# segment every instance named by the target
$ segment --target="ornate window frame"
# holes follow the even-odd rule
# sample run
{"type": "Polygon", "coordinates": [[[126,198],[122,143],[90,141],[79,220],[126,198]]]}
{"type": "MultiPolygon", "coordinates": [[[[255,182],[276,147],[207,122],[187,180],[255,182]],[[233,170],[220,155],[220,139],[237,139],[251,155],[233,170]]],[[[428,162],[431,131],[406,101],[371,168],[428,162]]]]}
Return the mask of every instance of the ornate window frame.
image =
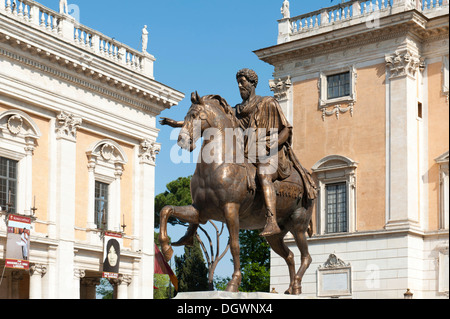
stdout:
{"type": "Polygon", "coordinates": [[[317,210],[317,222],[319,235],[323,235],[327,234],[326,229],[326,186],[330,184],[343,183],[345,182],[346,186],[347,206],[347,233],[351,233],[356,231],[356,180],[356,171],[358,163],[347,157],[339,155],[330,155],[320,160],[312,167],[312,171],[318,181],[319,195],[317,210]]]}
{"type": "Polygon", "coordinates": [[[97,229],[95,222],[95,182],[98,181],[109,185],[109,195],[107,224],[111,231],[120,231],[121,201],[121,177],[123,173],[124,167],[128,162],[128,158],[120,145],[114,141],[107,139],[94,142],[87,150],[89,182],[88,189],[89,198],[88,203],[88,228],[93,229],[97,229]]]}
{"type": "Polygon", "coordinates": [[[18,162],[17,171],[17,202],[16,213],[21,214],[30,214],[32,205],[32,171],[33,167],[32,163],[32,159],[38,140],[42,135],[40,129],[29,115],[19,110],[12,109],[12,110],[5,111],[0,114],[0,156],[14,160],[18,162]]]}
{"type": "MultiPolygon", "coordinates": [[[[350,66],[329,70],[319,72],[319,80],[318,84],[319,92],[319,109],[322,110],[332,105],[338,105],[342,103],[348,103],[349,107],[353,107],[356,102],[357,98],[356,86],[357,84],[357,71],[355,65],[350,65],[350,66]],[[350,95],[336,98],[328,99],[328,77],[337,74],[344,73],[349,71],[350,75],[350,95]]],[[[344,112],[349,110],[345,110],[344,112]]]]}

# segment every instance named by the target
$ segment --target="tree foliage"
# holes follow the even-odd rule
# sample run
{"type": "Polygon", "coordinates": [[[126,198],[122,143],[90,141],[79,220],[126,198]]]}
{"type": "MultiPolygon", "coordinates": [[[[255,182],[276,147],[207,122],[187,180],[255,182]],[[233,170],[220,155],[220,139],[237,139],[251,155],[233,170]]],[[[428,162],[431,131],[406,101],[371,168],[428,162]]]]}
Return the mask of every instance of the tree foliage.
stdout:
{"type": "Polygon", "coordinates": [[[239,235],[240,245],[240,251],[241,271],[243,276],[240,291],[247,292],[269,292],[270,284],[270,247],[265,239],[260,236],[258,231],[245,230],[241,230],[239,235]]]}
{"type": "MultiPolygon", "coordinates": [[[[155,199],[155,228],[159,228],[160,224],[160,213],[161,209],[168,205],[177,206],[187,206],[192,204],[192,200],[190,190],[190,186],[191,176],[187,177],[181,177],[171,182],[166,185],[167,191],[156,196],[155,199]]],[[[185,224],[174,218],[170,218],[169,223],[173,225],[180,224],[185,224]]]]}
{"type": "Polygon", "coordinates": [[[198,240],[194,239],[194,246],[184,248],[185,253],[180,257],[175,256],[175,262],[177,277],[178,278],[179,292],[208,291],[209,286],[208,281],[208,272],[198,240]]]}

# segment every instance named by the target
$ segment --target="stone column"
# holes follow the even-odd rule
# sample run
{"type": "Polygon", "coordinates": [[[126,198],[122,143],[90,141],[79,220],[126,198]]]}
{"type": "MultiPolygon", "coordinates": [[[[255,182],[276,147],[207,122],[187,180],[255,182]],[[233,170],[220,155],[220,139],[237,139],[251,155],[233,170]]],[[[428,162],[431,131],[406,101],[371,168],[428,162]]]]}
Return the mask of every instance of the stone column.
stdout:
{"type": "Polygon", "coordinates": [[[41,299],[43,298],[42,293],[42,278],[47,272],[47,266],[40,264],[33,264],[30,268],[30,277],[29,298],[32,299],[41,299]]]}
{"type": "Polygon", "coordinates": [[[132,277],[129,275],[120,275],[119,278],[117,285],[117,299],[123,299],[125,300],[129,298],[128,295],[128,288],[132,281],[132,277]]]}
{"type": "Polygon", "coordinates": [[[80,299],[81,297],[80,291],[81,289],[81,281],[85,276],[85,271],[81,269],[74,269],[73,276],[73,280],[72,297],[70,298],[75,299],[80,299]]]}
{"type": "Polygon", "coordinates": [[[74,287],[73,272],[74,267],[75,215],[75,189],[76,167],[76,136],[78,127],[82,124],[81,119],[75,117],[71,114],[62,111],[56,118],[56,190],[56,236],[58,241],[57,260],[57,265],[58,273],[56,287],[58,298],[64,299],[79,298],[79,285],[74,287]]]}
{"type": "Polygon", "coordinates": [[[386,57],[386,63],[389,74],[388,82],[390,87],[387,101],[388,105],[389,129],[389,144],[387,158],[387,163],[389,171],[386,183],[389,190],[387,197],[387,223],[386,228],[419,228],[419,182],[419,149],[417,115],[417,89],[418,85],[417,74],[424,66],[424,60],[406,48],[386,57]]]}
{"type": "Polygon", "coordinates": [[[153,299],[153,290],[154,248],[154,206],[155,188],[154,184],[155,172],[155,161],[160,149],[160,145],[150,140],[145,140],[140,144],[139,165],[139,205],[140,209],[139,216],[139,233],[141,240],[140,244],[141,256],[141,261],[139,279],[141,285],[140,298],[149,299],[153,299]]]}

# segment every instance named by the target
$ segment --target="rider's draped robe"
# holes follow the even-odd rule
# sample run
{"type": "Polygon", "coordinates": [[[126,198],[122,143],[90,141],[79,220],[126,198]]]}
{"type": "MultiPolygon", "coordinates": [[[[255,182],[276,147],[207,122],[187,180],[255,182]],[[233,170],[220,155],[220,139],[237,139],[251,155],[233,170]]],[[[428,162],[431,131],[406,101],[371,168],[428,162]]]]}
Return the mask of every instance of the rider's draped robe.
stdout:
{"type": "MultiPolygon", "coordinates": [[[[249,152],[253,151],[254,144],[258,138],[258,130],[267,136],[273,132],[280,133],[283,129],[292,127],[286,118],[278,102],[275,98],[268,96],[267,97],[255,96],[245,104],[239,104],[235,107],[236,117],[242,130],[253,129],[257,134],[245,134],[244,139],[244,154],[248,159],[249,152]]],[[[279,147],[278,154],[278,163],[277,172],[280,181],[290,176],[293,167],[299,172],[305,185],[306,195],[305,199],[314,199],[318,196],[315,184],[311,177],[309,172],[302,166],[292,150],[292,133],[283,145],[279,147]]],[[[255,156],[257,166],[262,162],[260,156],[255,156]]]]}

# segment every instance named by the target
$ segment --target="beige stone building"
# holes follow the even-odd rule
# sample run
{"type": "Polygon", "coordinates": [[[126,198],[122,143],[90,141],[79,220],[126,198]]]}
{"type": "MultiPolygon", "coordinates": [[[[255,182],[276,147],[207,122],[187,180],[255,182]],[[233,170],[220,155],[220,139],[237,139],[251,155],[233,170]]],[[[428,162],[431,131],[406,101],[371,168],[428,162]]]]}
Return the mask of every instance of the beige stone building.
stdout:
{"type": "MultiPolygon", "coordinates": [[[[260,59],[274,66],[274,79],[270,84],[294,128],[294,147],[303,165],[311,170],[319,188],[319,196],[313,217],[315,234],[309,241],[313,263],[302,280],[304,296],[362,298],[402,298],[409,288],[415,298],[448,298],[449,190],[448,164],[449,138],[449,1],[430,1],[402,0],[368,1],[354,0],[294,17],[286,10],[279,21],[279,37],[276,45],[254,51],[260,59]]],[[[271,286],[281,293],[287,288],[289,280],[284,260],[272,254],[271,273],[271,286]]],[[[289,245],[296,254],[299,264],[299,253],[292,238],[288,238],[289,245]]]]}
{"type": "Polygon", "coordinates": [[[154,189],[155,157],[158,152],[156,118],[160,112],[176,104],[184,98],[183,94],[155,80],[153,73],[154,56],[146,52],[146,42],[141,52],[79,23],[64,12],[55,12],[34,1],[19,1],[1,0],[0,5],[0,264],[1,275],[0,298],[95,298],[95,287],[102,276],[104,230],[122,234],[119,278],[114,281],[117,298],[153,298],[154,234],[154,189]],[[29,255],[30,270],[10,269],[5,267],[8,220],[10,213],[31,218],[30,250],[29,255]]]}

